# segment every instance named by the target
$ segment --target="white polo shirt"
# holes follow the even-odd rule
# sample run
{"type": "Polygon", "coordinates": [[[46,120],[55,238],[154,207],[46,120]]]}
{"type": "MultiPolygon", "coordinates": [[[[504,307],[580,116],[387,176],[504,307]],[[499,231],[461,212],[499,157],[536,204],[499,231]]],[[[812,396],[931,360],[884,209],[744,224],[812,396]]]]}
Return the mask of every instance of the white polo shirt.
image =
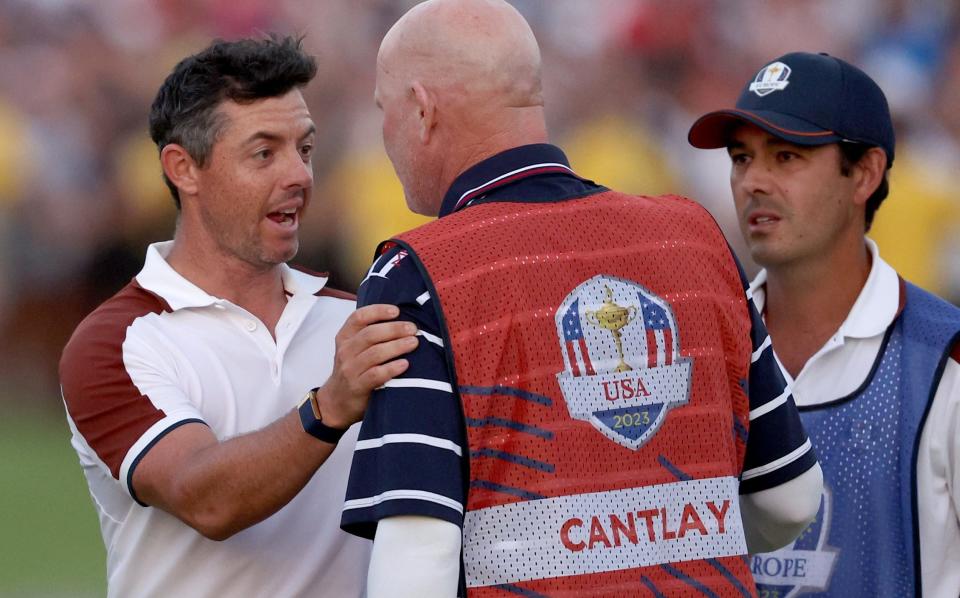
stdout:
{"type": "Polygon", "coordinates": [[[340,511],[358,426],[353,427],[299,495],[274,515],[222,542],[211,541],[163,510],[139,504],[130,482],[135,467],[152,445],[174,428],[192,420],[206,423],[220,440],[261,429],[290,411],[310,388],[323,384],[331,372],[335,335],[356,304],[340,293],[323,289],[327,279],[282,267],[282,280],[289,300],[276,327],[276,341],[258,318],[228,301],[210,296],[174,271],[165,261],[173,242],[150,245],[143,270],[126,287],[82,321],[64,351],[60,371],[63,395],[73,438],[99,517],[107,555],[108,588],[110,596],[337,596],[362,596],[371,544],[339,530],[340,511]]]}
{"type": "MultiPolygon", "coordinates": [[[[960,365],[954,358],[949,358],[921,434],[917,466],[917,487],[921,557],[921,579],[925,598],[956,598],[960,593],[960,505],[960,365]]],[[[865,239],[872,257],[872,266],[867,281],[845,320],[834,335],[808,361],[795,379],[781,366],[797,405],[802,407],[830,402],[851,394],[863,384],[874,365],[886,331],[898,313],[900,293],[899,277],[894,269],[880,258],[876,244],[871,239],[865,239]]],[[[752,282],[751,289],[758,311],[764,312],[766,273],[763,269],[752,282]]]]}

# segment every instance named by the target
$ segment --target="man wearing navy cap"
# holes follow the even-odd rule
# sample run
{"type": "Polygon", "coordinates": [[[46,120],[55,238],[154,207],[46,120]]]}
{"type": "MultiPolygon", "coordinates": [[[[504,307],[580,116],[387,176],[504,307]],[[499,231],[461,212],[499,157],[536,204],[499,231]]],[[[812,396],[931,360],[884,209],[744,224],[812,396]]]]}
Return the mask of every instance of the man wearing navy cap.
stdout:
{"type": "Polygon", "coordinates": [[[825,488],[819,516],[793,544],[777,552],[753,557],[751,567],[760,588],[785,595],[794,590],[840,596],[960,596],[960,412],[960,310],[900,278],[893,268],[880,258],[876,244],[864,235],[888,192],[887,176],[894,159],[894,132],[885,96],[877,84],[858,68],[827,54],[790,53],[767,64],[747,83],[734,108],[709,113],[698,119],[689,132],[689,142],[697,148],[727,148],[732,161],[730,182],[741,229],[755,261],[764,267],[751,286],[753,298],[764,316],[778,360],[789,382],[824,471],[825,488]]]}

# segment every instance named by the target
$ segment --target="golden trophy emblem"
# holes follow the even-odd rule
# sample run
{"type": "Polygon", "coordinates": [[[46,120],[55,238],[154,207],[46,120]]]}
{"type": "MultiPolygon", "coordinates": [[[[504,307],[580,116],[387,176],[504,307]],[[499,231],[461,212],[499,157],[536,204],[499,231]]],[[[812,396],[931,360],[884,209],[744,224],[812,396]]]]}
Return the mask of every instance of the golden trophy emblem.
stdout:
{"type": "Polygon", "coordinates": [[[620,330],[633,321],[637,315],[637,306],[620,306],[613,301],[613,292],[610,287],[605,285],[606,293],[606,299],[600,308],[596,310],[585,310],[584,314],[589,323],[595,326],[609,331],[613,336],[619,356],[619,363],[614,371],[618,373],[634,369],[626,363],[622,343],[620,330]]]}

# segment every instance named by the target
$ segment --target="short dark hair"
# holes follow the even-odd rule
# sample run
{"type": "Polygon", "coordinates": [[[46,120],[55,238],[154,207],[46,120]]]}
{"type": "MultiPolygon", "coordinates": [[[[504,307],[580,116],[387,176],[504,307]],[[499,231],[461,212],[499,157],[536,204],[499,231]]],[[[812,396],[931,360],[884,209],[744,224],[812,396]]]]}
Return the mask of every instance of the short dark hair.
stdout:
{"type": "MultiPolygon", "coordinates": [[[[840,142],[838,146],[840,151],[840,171],[843,176],[850,176],[853,166],[859,162],[871,147],[878,147],[867,144],[851,142],[840,142]]],[[[865,208],[865,233],[870,230],[876,212],[889,193],[889,185],[888,178],[889,164],[878,186],[868,199],[865,208]]]]}
{"type": "MultiPolygon", "coordinates": [[[[262,39],[243,39],[235,41],[216,40],[204,50],[181,61],[163,83],[154,99],[149,116],[150,135],[160,151],[168,144],[175,143],[182,146],[201,167],[205,164],[225,123],[217,108],[224,99],[242,103],[284,95],[295,87],[303,87],[313,79],[317,71],[316,60],[302,50],[302,37],[279,37],[272,34],[262,39]]],[[[179,191],[164,173],[163,177],[174,198],[178,211],[180,207],[179,191]]]]}

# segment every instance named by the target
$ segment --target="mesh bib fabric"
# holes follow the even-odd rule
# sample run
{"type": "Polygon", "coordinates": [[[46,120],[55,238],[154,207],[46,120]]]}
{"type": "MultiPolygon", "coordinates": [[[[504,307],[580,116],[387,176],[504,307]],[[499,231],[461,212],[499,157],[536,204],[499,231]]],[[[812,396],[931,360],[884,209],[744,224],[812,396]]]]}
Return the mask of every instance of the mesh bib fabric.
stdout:
{"type": "Polygon", "coordinates": [[[920,435],[947,358],[960,333],[960,310],[910,283],[905,283],[906,306],[889,331],[875,368],[864,387],[852,395],[828,404],[804,408],[800,416],[817,450],[824,477],[825,491],[817,517],[794,542],[777,552],[753,556],[751,568],[761,592],[788,598],[795,596],[856,596],[895,597],[921,595],[915,471],[920,435]]]}
{"type": "Polygon", "coordinates": [[[717,226],[699,205],[678,197],[636,197],[609,191],[583,198],[551,203],[486,203],[470,207],[396,238],[419,263],[438,301],[449,361],[463,406],[470,451],[470,485],[464,533],[464,562],[469,596],[586,596],[683,595],[706,590],[718,596],[754,595],[736,495],[745,447],[734,426],[748,427],[749,404],[740,382],[747,378],[750,361],[750,320],[738,269],[717,226]]]}

